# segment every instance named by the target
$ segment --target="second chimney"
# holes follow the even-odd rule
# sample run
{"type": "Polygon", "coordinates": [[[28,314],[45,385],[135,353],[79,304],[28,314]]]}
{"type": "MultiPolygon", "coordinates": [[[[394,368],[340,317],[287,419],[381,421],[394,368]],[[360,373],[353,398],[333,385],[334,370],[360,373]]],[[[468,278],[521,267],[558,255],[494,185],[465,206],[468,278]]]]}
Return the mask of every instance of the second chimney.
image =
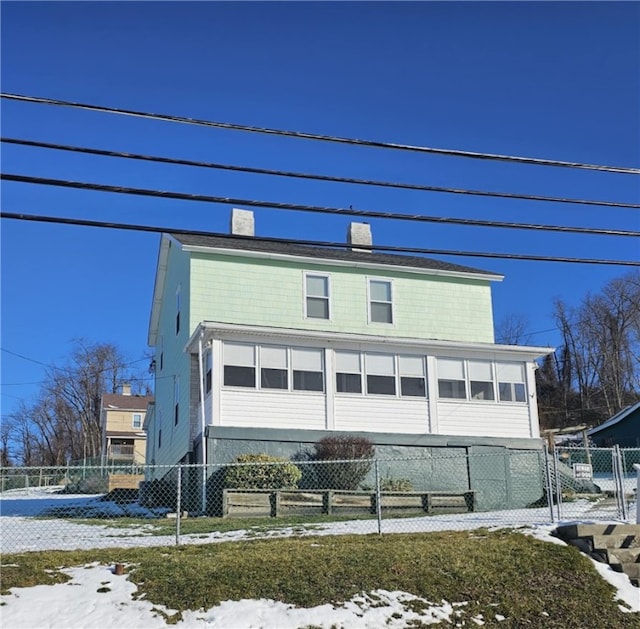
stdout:
{"type": "Polygon", "coordinates": [[[362,251],[371,252],[372,248],[372,234],[370,225],[367,223],[360,223],[352,222],[349,226],[347,234],[347,241],[353,251],[362,251]]]}
{"type": "Polygon", "coordinates": [[[232,235],[251,236],[252,238],[255,234],[254,215],[252,211],[233,208],[232,210],[230,231],[232,235]]]}

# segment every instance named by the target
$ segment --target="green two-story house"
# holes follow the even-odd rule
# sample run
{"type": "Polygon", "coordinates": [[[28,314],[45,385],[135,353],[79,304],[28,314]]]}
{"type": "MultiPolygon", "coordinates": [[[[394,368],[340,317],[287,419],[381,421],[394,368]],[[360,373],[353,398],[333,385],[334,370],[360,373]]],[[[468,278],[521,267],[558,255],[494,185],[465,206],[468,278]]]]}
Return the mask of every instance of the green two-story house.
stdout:
{"type": "Polygon", "coordinates": [[[540,449],[534,373],[536,359],[552,349],[494,344],[491,283],[503,279],[496,274],[422,257],[375,253],[368,223],[351,223],[345,248],[309,246],[255,238],[253,212],[233,209],[230,236],[164,234],[161,238],[148,342],[155,351],[155,411],[148,420],[147,461],[158,466],[187,462],[227,463],[241,452],[264,452],[290,456],[329,433],[366,435],[379,451],[397,455],[416,448],[513,449],[540,449]]]}

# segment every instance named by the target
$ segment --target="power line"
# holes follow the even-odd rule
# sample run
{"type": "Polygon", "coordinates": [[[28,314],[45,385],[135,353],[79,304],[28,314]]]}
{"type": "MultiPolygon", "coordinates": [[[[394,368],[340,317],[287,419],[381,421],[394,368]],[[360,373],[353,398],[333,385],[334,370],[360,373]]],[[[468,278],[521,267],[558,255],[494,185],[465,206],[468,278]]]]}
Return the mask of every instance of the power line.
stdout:
{"type": "Polygon", "coordinates": [[[434,154],[467,158],[548,166],[572,168],[628,174],[640,174],[640,169],[634,168],[589,164],[574,162],[468,151],[358,139],[305,132],[293,131],[199,119],[194,118],[95,105],[55,99],[7,93],[0,93],[0,97],[17,101],[68,107],[72,108],[172,122],[233,130],[346,144],[434,154]]]}
{"type": "MultiPolygon", "coordinates": [[[[277,238],[244,236],[197,230],[188,230],[177,228],[152,226],[68,218],[26,214],[1,211],[0,218],[71,225],[139,231],[155,233],[171,233],[183,235],[213,236],[233,240],[241,240],[257,242],[268,242],[334,248],[346,248],[351,246],[346,243],[330,242],[277,238]]],[[[543,256],[520,254],[477,252],[401,247],[382,245],[377,245],[373,248],[378,251],[422,254],[521,260],[572,263],[614,265],[640,267],[640,262],[636,261],[543,256]]]]}
{"type": "Polygon", "coordinates": [[[640,209],[640,204],[614,202],[610,201],[588,200],[540,195],[532,195],[493,191],[475,190],[425,185],[401,182],[393,182],[334,176],[311,173],[304,173],[218,163],[115,151],[13,138],[1,137],[0,142],[17,145],[103,156],[211,169],[294,178],[372,186],[466,195],[538,201],[635,209],[640,209]]]}
{"type": "Polygon", "coordinates": [[[107,192],[190,201],[225,204],[230,205],[268,208],[306,212],[374,218],[486,227],[534,230],[614,236],[640,236],[640,232],[636,231],[536,224],[529,224],[500,221],[446,217],[425,216],[418,214],[410,214],[341,208],[245,199],[169,191],[165,191],[56,179],[36,177],[16,174],[2,173],[0,179],[14,182],[107,192]]]}

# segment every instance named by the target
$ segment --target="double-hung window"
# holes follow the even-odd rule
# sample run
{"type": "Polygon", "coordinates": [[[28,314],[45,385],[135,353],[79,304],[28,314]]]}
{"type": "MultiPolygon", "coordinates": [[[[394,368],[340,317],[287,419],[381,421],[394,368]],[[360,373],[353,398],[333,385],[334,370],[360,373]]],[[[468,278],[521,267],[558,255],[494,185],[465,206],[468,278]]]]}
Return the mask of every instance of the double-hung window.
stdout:
{"type": "Polygon", "coordinates": [[[260,346],[260,367],[261,389],[288,389],[288,378],[287,347],[282,347],[260,346]]]}
{"type": "Polygon", "coordinates": [[[325,319],[326,320],[330,319],[330,283],[329,276],[325,275],[305,273],[305,316],[308,318],[325,319]]]}
{"type": "Polygon", "coordinates": [[[464,367],[464,360],[454,359],[439,358],[437,362],[439,397],[443,398],[466,399],[466,383],[464,367]]]}
{"type": "Polygon", "coordinates": [[[349,351],[335,351],[335,358],[336,380],[336,391],[342,393],[362,393],[361,356],[359,352],[349,351]]]}
{"type": "Polygon", "coordinates": [[[495,400],[492,366],[492,362],[482,361],[474,361],[470,360],[468,363],[468,371],[469,375],[471,399],[476,400],[495,400]]]}
{"type": "Polygon", "coordinates": [[[515,402],[526,402],[524,366],[522,363],[505,363],[497,362],[496,367],[499,391],[499,397],[500,401],[515,402]]]}
{"type": "Polygon", "coordinates": [[[293,389],[301,391],[324,391],[324,371],[323,350],[319,349],[313,349],[291,348],[291,355],[293,382],[293,389]]]}
{"type": "Polygon", "coordinates": [[[392,285],[391,281],[385,280],[369,279],[369,321],[379,323],[393,323],[393,304],[392,285]]]}
{"type": "Polygon", "coordinates": [[[394,355],[386,354],[366,353],[365,360],[367,387],[367,394],[392,395],[396,395],[395,359],[394,355]]]}
{"type": "Polygon", "coordinates": [[[425,397],[426,393],[424,359],[422,356],[411,356],[399,355],[398,361],[400,380],[400,392],[403,397],[425,397]]]}
{"type": "Polygon", "coordinates": [[[135,429],[141,429],[142,427],[142,415],[137,413],[134,413],[132,419],[132,428],[135,429]]]}
{"type": "Polygon", "coordinates": [[[254,345],[235,343],[225,343],[223,350],[224,378],[224,385],[228,386],[247,387],[255,388],[256,384],[256,349],[254,345]]]}

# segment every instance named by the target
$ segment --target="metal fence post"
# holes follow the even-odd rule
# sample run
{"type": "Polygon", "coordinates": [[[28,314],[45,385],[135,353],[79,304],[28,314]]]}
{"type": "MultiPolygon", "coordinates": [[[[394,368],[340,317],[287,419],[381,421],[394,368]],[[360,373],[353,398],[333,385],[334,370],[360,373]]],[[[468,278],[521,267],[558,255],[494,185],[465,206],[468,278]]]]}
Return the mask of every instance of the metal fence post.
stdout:
{"type": "Polygon", "coordinates": [[[380,483],[379,464],[377,458],[375,461],[375,471],[376,493],[376,513],[378,525],[378,534],[381,535],[382,533],[382,519],[381,496],[380,483]]]}
{"type": "Polygon", "coordinates": [[[554,447],[553,456],[553,465],[555,480],[557,511],[558,520],[562,520],[562,488],[559,470],[557,449],[554,447]]]}
{"type": "Polygon", "coordinates": [[[620,448],[618,444],[616,444],[613,449],[614,463],[614,469],[616,492],[618,495],[618,499],[619,511],[623,520],[626,520],[627,516],[627,511],[624,490],[624,470],[622,462],[622,458],[620,448]]]}
{"type": "Polygon", "coordinates": [[[176,507],[176,545],[180,545],[180,535],[181,513],[181,497],[182,475],[182,466],[178,464],[177,479],[177,484],[176,507]]]}
{"type": "Polygon", "coordinates": [[[640,525],[640,464],[635,463],[633,466],[637,473],[636,484],[636,523],[640,525]]]}
{"type": "Polygon", "coordinates": [[[551,523],[555,522],[553,507],[553,491],[551,479],[551,473],[548,449],[546,443],[543,448],[544,456],[545,477],[546,487],[546,491],[549,509],[550,513],[550,517],[551,523]]]}

